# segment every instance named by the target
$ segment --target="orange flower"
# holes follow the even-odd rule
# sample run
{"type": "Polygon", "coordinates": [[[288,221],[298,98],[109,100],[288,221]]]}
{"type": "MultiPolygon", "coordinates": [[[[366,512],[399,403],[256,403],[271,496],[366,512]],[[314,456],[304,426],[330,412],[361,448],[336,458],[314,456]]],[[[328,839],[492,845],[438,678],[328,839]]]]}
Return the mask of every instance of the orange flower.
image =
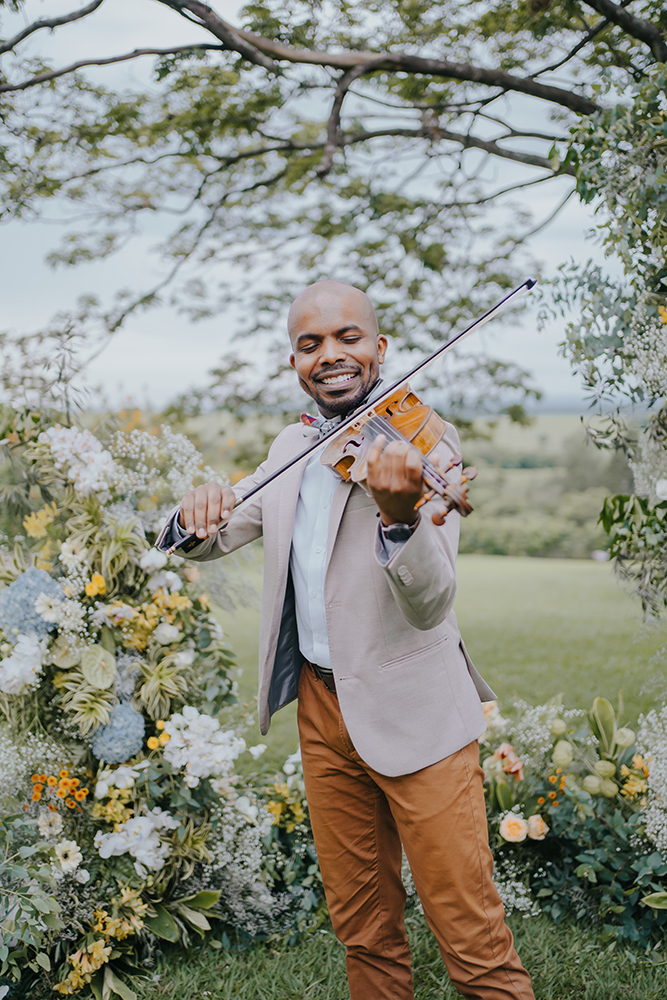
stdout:
{"type": "Polygon", "coordinates": [[[43,785],[40,783],[36,783],[34,786],[33,791],[36,791],[41,793],[43,789],[43,785]]]}
{"type": "Polygon", "coordinates": [[[545,798],[543,797],[539,797],[537,801],[539,805],[540,804],[541,805],[545,803],[545,798]]]}
{"type": "Polygon", "coordinates": [[[85,797],[85,796],[89,795],[89,789],[87,788],[80,788],[79,793],[85,797]]]}
{"type": "Polygon", "coordinates": [[[558,801],[554,799],[552,803],[552,807],[555,808],[559,805],[558,801]]]}
{"type": "Polygon", "coordinates": [[[74,794],[74,798],[79,802],[83,801],[86,797],[86,794],[81,790],[77,790],[74,794]]]}
{"type": "Polygon", "coordinates": [[[40,792],[35,790],[32,794],[32,799],[35,803],[36,802],[40,801],[41,797],[41,793],[40,792]]]}
{"type": "Polygon", "coordinates": [[[81,781],[77,778],[72,778],[74,779],[70,779],[70,786],[73,790],[74,789],[78,787],[81,781]]]}
{"type": "Polygon", "coordinates": [[[56,806],[51,803],[48,803],[47,807],[49,811],[54,812],[58,811],[57,810],[56,806]]]}
{"type": "Polygon", "coordinates": [[[548,793],[549,798],[554,799],[556,798],[556,793],[553,791],[552,791],[548,793]]]}
{"type": "Polygon", "coordinates": [[[74,799],[69,798],[66,800],[66,804],[68,808],[72,809],[76,808],[76,803],[74,799]]]}
{"type": "Polygon", "coordinates": [[[68,776],[68,770],[66,769],[62,769],[59,773],[60,778],[67,778],[68,776]]]}
{"type": "Polygon", "coordinates": [[[44,783],[47,779],[47,775],[45,774],[43,774],[39,776],[39,778],[40,782],[44,783]]]}
{"type": "Polygon", "coordinates": [[[152,750],[158,749],[160,745],[160,742],[158,738],[154,736],[148,738],[147,743],[148,748],[152,750]]]}
{"type": "Polygon", "coordinates": [[[548,781],[553,784],[554,783],[558,780],[557,779],[555,775],[550,775],[548,781]]]}
{"type": "Polygon", "coordinates": [[[58,783],[56,778],[53,776],[49,776],[46,782],[49,787],[55,787],[58,783]]]}
{"type": "Polygon", "coordinates": [[[62,788],[57,788],[59,789],[55,792],[57,796],[62,799],[66,798],[67,794],[66,790],[62,788]]]}
{"type": "Polygon", "coordinates": [[[556,769],[556,774],[558,774],[562,773],[562,767],[561,769],[560,767],[556,769]]]}
{"type": "Polygon", "coordinates": [[[39,775],[37,774],[33,774],[31,777],[31,781],[34,783],[38,782],[39,780],[39,775]]]}

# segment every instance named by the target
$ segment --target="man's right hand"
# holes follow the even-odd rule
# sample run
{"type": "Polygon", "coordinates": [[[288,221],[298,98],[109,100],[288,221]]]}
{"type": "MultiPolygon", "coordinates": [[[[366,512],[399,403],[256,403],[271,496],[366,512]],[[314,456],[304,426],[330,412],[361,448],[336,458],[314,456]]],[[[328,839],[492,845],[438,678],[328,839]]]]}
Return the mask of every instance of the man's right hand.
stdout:
{"type": "Polygon", "coordinates": [[[236,497],[231,487],[212,482],[205,485],[199,486],[185,494],[181,503],[179,513],[179,524],[191,535],[195,534],[200,539],[217,533],[220,522],[229,518],[234,508],[236,497]]]}

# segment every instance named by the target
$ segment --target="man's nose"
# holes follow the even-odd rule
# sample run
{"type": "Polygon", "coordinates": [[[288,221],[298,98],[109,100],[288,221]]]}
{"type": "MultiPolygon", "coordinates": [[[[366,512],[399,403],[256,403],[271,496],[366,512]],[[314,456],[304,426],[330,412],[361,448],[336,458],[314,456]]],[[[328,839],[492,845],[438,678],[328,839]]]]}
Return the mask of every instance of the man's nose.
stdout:
{"type": "Polygon", "coordinates": [[[334,364],[338,362],[346,360],[347,354],[344,345],[335,337],[327,337],[321,342],[320,357],[320,362],[324,364],[334,364]]]}

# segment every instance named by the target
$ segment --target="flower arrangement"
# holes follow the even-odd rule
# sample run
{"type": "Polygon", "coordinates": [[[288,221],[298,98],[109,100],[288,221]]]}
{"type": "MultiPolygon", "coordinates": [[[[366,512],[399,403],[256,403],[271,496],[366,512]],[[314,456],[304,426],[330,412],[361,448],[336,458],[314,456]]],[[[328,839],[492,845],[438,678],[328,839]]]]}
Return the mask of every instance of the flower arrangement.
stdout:
{"type": "MultiPolygon", "coordinates": [[[[0,749],[0,983],[39,974],[57,995],[134,996],[130,983],[151,962],[159,940],[185,945],[217,922],[224,934],[252,938],[305,926],[321,896],[312,893],[307,867],[317,867],[300,784],[296,783],[290,799],[294,825],[281,828],[265,794],[235,772],[236,761],[248,748],[230,713],[235,700],[234,661],[202,587],[199,569],[181,559],[171,560],[151,546],[167,515],[186,489],[215,477],[188,440],[167,428],[98,435],[89,430],[50,423],[45,415],[6,415],[5,439],[28,510],[22,516],[23,535],[0,551],[0,749]],[[298,838],[308,856],[306,870],[292,846],[298,838]]],[[[266,748],[249,748],[255,759],[266,748]]]]}
{"type": "Polygon", "coordinates": [[[564,709],[556,702],[534,708],[520,703],[515,720],[503,719],[496,705],[487,706],[488,729],[481,749],[489,825],[496,866],[498,887],[507,909],[522,910],[526,916],[542,910],[558,921],[568,912],[598,925],[602,942],[621,938],[645,942],[663,931],[667,922],[667,752],[667,708],[640,719],[638,732],[618,724],[618,716],[608,699],[596,698],[589,713],[564,709]]]}

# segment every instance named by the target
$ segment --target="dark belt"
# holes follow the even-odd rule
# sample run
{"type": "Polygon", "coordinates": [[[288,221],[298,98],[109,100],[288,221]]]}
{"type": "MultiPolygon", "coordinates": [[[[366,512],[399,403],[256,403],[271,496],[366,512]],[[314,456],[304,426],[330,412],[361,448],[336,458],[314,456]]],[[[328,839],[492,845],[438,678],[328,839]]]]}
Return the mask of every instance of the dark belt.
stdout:
{"type": "Polygon", "coordinates": [[[322,681],[327,689],[336,694],[336,687],[333,673],[307,660],[306,663],[311,669],[317,678],[322,681]]]}

